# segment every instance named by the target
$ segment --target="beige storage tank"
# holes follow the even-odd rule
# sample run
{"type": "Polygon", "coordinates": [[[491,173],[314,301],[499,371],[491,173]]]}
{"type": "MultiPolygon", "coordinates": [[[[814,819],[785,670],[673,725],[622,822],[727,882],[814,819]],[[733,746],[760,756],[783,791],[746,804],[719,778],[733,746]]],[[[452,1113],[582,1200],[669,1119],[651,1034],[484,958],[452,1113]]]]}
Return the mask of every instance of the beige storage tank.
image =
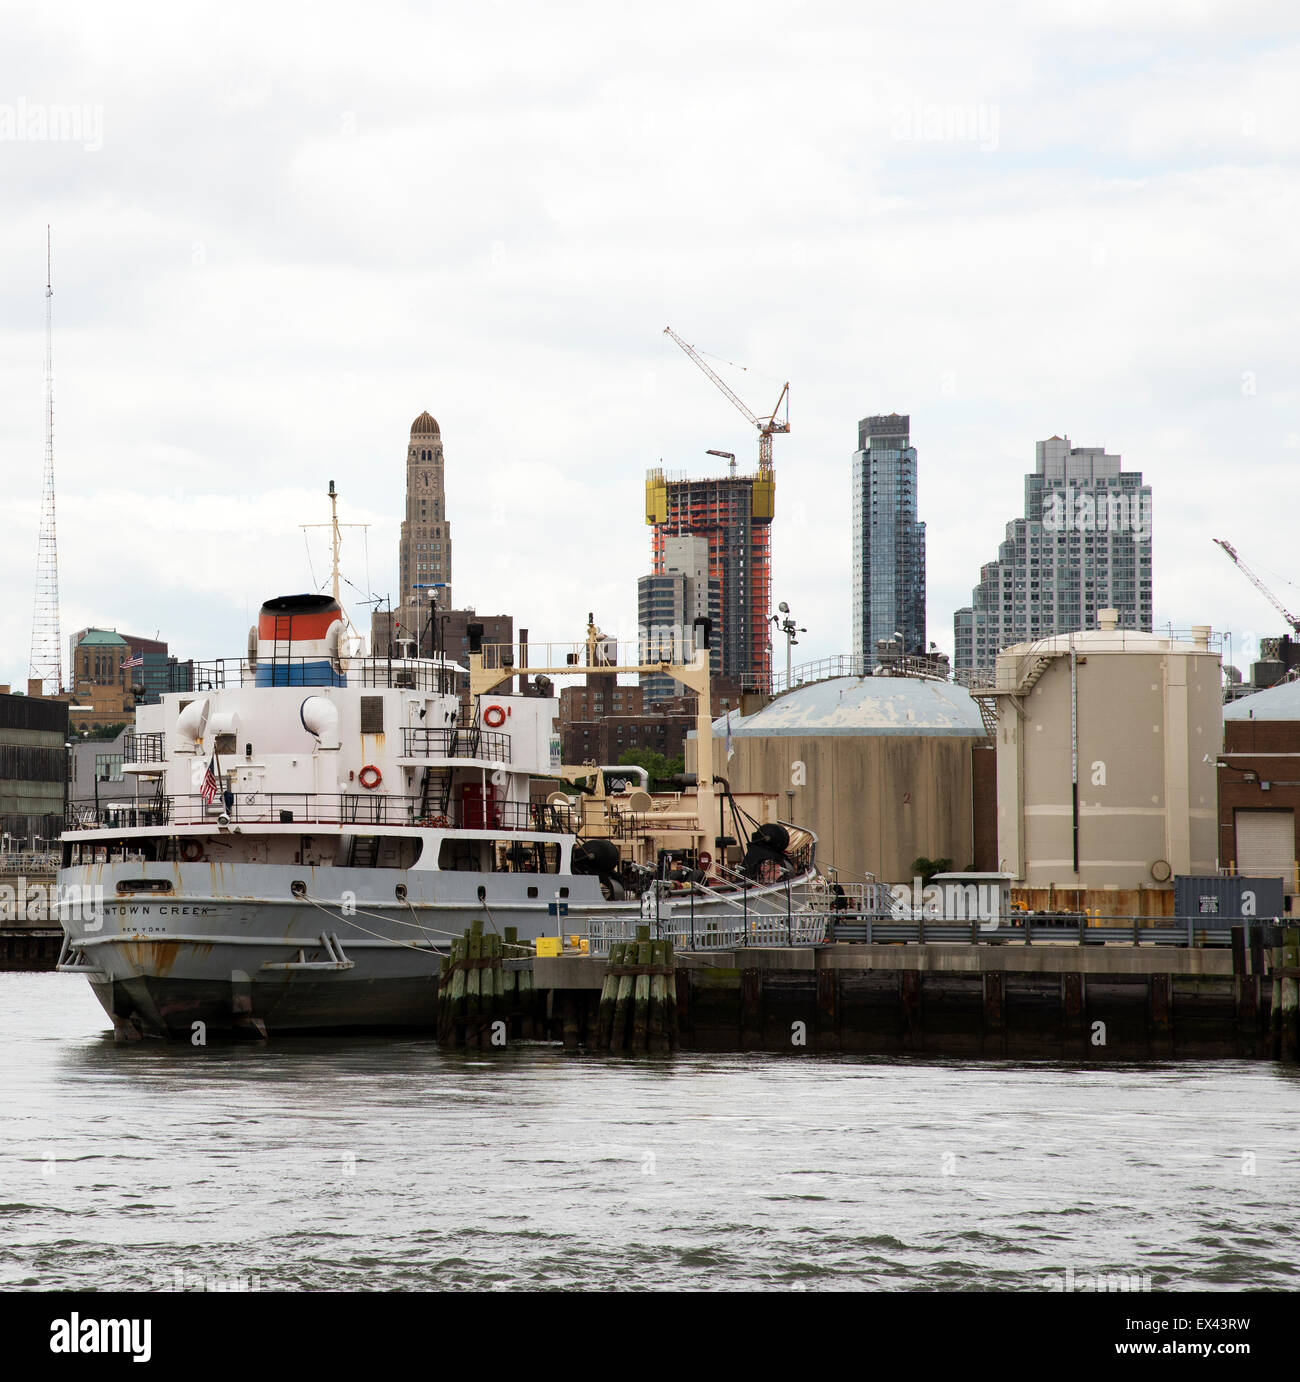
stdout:
{"type": "Polygon", "coordinates": [[[996,660],[998,833],[1000,864],[1026,887],[1138,888],[1170,884],[1173,874],[1208,874],[1216,871],[1216,758],[1222,742],[1221,672],[1219,651],[1211,649],[1209,627],[1193,628],[1190,641],[1117,628],[1115,610],[1101,610],[1099,629],[1055,636],[1006,649],[996,660]]]}

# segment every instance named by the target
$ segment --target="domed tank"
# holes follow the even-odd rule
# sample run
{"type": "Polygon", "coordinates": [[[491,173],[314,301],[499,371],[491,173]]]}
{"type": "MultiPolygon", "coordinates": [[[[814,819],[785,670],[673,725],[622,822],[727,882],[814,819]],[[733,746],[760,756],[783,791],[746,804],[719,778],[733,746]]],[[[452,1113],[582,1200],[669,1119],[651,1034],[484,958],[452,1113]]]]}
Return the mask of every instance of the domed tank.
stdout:
{"type": "Polygon", "coordinates": [[[256,686],[343,686],[347,684],[341,656],[341,642],[345,629],[341,608],[332,597],[318,594],[302,594],[274,598],[265,602],[261,608],[256,629],[255,680],[256,686]]]}

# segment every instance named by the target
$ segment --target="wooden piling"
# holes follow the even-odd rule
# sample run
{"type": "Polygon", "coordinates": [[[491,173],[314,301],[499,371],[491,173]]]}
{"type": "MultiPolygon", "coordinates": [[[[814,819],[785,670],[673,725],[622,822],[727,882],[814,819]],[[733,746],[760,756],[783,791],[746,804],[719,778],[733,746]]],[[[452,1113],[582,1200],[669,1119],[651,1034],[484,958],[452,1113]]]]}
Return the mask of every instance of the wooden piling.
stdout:
{"type": "Polygon", "coordinates": [[[1268,1048],[1273,1058],[1280,1058],[1282,1039],[1282,983],[1283,951],[1280,928],[1270,928],[1269,971],[1271,979],[1271,996],[1269,1018],[1268,1048]]]}
{"type": "Polygon", "coordinates": [[[817,971],[817,1019],[816,1042],[818,1051],[836,1051],[840,1049],[838,1013],[838,971],[828,966],[817,971]]]}
{"type": "Polygon", "coordinates": [[[618,1052],[627,1049],[632,1012],[635,979],[631,972],[631,962],[638,948],[635,943],[625,944],[615,1000],[610,1050],[618,1052]]]}
{"type": "MultiPolygon", "coordinates": [[[[667,1053],[669,1047],[667,1005],[667,985],[665,973],[655,972],[649,976],[649,990],[648,1050],[653,1053],[667,1053]]],[[[651,944],[651,966],[656,971],[661,971],[665,964],[666,942],[656,941],[651,944]]]]}
{"type": "Polygon", "coordinates": [[[1151,974],[1149,981],[1148,1038],[1152,1056],[1165,1057],[1173,1055],[1172,1004],[1172,985],[1170,973],[1151,974]]]}
{"type": "Polygon", "coordinates": [[[640,971],[635,977],[633,1019],[632,1050],[639,1053],[648,1049],[650,994],[650,976],[648,970],[651,963],[652,949],[648,927],[638,927],[637,966],[640,971]],[[646,939],[639,938],[644,930],[646,939]]]}
{"type": "Polygon", "coordinates": [[[602,1051],[610,1049],[614,1023],[615,1006],[619,983],[619,973],[627,945],[621,942],[614,942],[610,948],[604,980],[600,996],[597,1016],[596,1047],[602,1051]]]}
{"type": "Polygon", "coordinates": [[[1282,934],[1282,1060],[1296,1060],[1297,1044],[1296,1020],[1300,1002],[1300,988],[1297,988],[1296,978],[1300,971],[1300,929],[1289,925],[1282,934]]]}
{"type": "Polygon", "coordinates": [[[664,942],[664,961],[668,972],[665,978],[665,992],[664,996],[668,1046],[669,1051],[676,1051],[679,1046],[679,1003],[677,986],[678,978],[676,970],[673,944],[670,940],[664,942]]]}

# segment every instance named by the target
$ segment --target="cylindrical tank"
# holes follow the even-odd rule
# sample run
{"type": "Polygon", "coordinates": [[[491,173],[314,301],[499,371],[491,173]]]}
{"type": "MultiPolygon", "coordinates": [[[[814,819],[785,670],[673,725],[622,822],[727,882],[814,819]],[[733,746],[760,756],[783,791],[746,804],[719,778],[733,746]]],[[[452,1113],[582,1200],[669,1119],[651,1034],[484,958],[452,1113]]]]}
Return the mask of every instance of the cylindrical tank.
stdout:
{"type": "Polygon", "coordinates": [[[340,653],[340,645],[345,626],[339,604],[332,597],[318,594],[302,594],[274,598],[264,603],[258,617],[255,684],[260,686],[346,686],[340,653]]]}
{"type": "Polygon", "coordinates": [[[1113,889],[1170,886],[1173,874],[1214,874],[1217,854],[1216,757],[1222,742],[1221,659],[1203,628],[1184,640],[1116,627],[1114,611],[1102,610],[1099,628],[1014,646],[998,655],[996,666],[998,833],[999,865],[1029,888],[1050,886],[1113,889]]]}

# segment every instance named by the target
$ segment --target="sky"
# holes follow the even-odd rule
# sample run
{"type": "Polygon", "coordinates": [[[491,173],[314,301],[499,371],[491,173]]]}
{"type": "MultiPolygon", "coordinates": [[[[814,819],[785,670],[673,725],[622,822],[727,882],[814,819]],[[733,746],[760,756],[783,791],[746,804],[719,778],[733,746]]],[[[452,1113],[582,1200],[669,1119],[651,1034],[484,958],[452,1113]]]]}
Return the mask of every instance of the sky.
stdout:
{"type": "Polygon", "coordinates": [[[539,640],[580,638],[589,610],[608,632],[634,637],[637,577],[650,569],[643,486],[647,467],[714,474],[713,447],[757,463],[757,433],[663,332],[668,325],[705,352],[757,414],[790,382],[790,435],[775,437],[774,591],[805,628],[795,662],[851,650],[850,473],[858,417],[909,412],[928,544],[928,637],[952,652],[952,620],[1021,507],[1036,441],[1057,434],[1118,453],[1153,486],[1155,624],[1227,632],[1238,664],[1286,624],[1210,541],[1228,538],[1289,607],[1300,609],[1294,530],[1298,482],[1300,25],[1290,5],[1239,0],[1065,0],[1020,4],[520,4],[38,4],[0,2],[0,456],[6,539],[0,549],[0,681],[23,685],[29,667],[43,452],[46,225],[52,227],[58,548],[63,638],[91,624],[167,640],[181,657],[238,656],[262,600],[327,582],[324,523],[333,479],[345,523],[345,602],[360,625],[365,595],[394,597],[409,424],[427,408],[443,430],[457,604],[511,614],[539,640]]]}

